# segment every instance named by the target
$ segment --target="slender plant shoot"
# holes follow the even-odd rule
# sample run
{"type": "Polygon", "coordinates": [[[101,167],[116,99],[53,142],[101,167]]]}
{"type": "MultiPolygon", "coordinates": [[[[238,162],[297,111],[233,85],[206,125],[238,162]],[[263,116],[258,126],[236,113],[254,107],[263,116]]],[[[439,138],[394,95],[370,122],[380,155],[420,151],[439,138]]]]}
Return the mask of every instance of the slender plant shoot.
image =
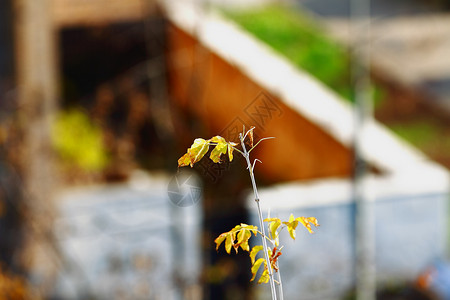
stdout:
{"type": "Polygon", "coordinates": [[[250,253],[251,269],[252,276],[251,281],[255,280],[260,267],[263,266],[263,269],[259,276],[258,283],[270,283],[272,300],[283,300],[283,294],[281,278],[278,262],[278,258],[282,255],[281,251],[283,247],[279,245],[279,233],[283,228],[287,228],[290,237],[295,240],[296,233],[295,231],[299,223],[303,225],[310,233],[313,233],[311,225],[319,226],[318,221],[313,217],[295,217],[291,214],[288,221],[282,221],[278,218],[270,218],[263,219],[258,191],[254,174],[254,170],[256,162],[261,160],[256,159],[251,164],[250,153],[260,142],[272,138],[262,138],[254,145],[253,133],[254,127],[244,132],[239,135],[241,149],[237,148],[238,143],[227,141],[222,136],[216,136],[208,140],[200,138],[195,139],[193,144],[187,151],[178,161],[178,167],[189,166],[193,167],[194,164],[202,159],[208,151],[210,146],[214,146],[209,158],[215,163],[221,163],[221,155],[226,155],[228,152],[228,158],[230,162],[234,159],[233,152],[236,151],[242,155],[246,162],[249,173],[254,195],[259,221],[259,227],[242,223],[236,226],[229,231],[221,234],[215,239],[216,249],[224,242],[226,252],[230,254],[232,247],[237,253],[239,248],[250,253]],[[249,239],[258,234],[261,236],[262,245],[253,246],[250,250],[249,239]],[[268,231],[267,236],[264,223],[268,224],[268,231]],[[250,147],[248,151],[246,141],[250,147]],[[258,257],[263,251],[262,257],[258,257]],[[274,274],[277,273],[276,280],[274,274]]]}

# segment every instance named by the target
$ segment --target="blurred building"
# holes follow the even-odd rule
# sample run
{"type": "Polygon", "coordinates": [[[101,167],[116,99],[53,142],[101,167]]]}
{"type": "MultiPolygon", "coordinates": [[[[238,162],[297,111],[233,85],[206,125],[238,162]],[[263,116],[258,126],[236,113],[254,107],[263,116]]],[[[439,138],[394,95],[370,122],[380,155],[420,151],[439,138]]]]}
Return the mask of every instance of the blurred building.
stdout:
{"type": "MultiPolygon", "coordinates": [[[[35,244],[25,257],[24,274],[27,270],[31,284],[37,286],[45,296],[67,299],[234,299],[254,298],[262,299],[269,294],[265,287],[249,285],[249,259],[245,255],[228,257],[216,253],[213,243],[215,237],[240,222],[256,222],[248,193],[249,181],[238,159],[215,166],[204,159],[194,169],[195,176],[180,183],[175,163],[196,136],[209,137],[219,134],[229,140],[235,140],[243,128],[255,127],[256,138],[274,136],[275,140],[265,141],[252,153],[263,162],[256,167],[257,180],[264,187],[261,192],[264,213],[285,218],[290,214],[316,216],[321,224],[315,236],[300,235],[296,243],[287,245],[285,254],[280,258],[287,298],[294,298],[300,293],[307,299],[337,299],[354,286],[355,248],[354,139],[357,129],[351,107],[311,76],[296,69],[269,48],[221,17],[197,6],[179,6],[171,1],[129,0],[72,0],[32,1],[19,0],[3,2],[6,27],[0,26],[0,45],[0,108],[5,110],[4,103],[20,103],[19,107],[8,106],[19,126],[1,114],[0,129],[1,159],[10,163],[0,175],[3,190],[12,192],[11,173],[17,174],[16,188],[24,192],[23,206],[11,205],[16,217],[29,226],[28,245],[35,244]],[[111,160],[107,168],[98,172],[57,171],[51,166],[57,158],[48,154],[51,137],[51,120],[59,110],[79,109],[101,129],[111,160]],[[135,171],[142,168],[166,172],[162,177],[135,171]],[[79,183],[102,184],[94,187],[69,187],[79,183]],[[204,184],[188,181],[200,175],[204,184]],[[25,153],[13,151],[21,147],[28,149],[25,153]],[[11,135],[17,125],[20,135],[11,135]],[[185,204],[185,194],[193,203],[185,204]]],[[[368,187],[374,227],[373,236],[378,283],[382,284],[413,280],[426,265],[446,255],[448,172],[396,137],[374,120],[368,120],[361,146],[363,157],[368,166],[368,187]]],[[[0,228],[6,232],[22,231],[21,225],[1,219],[0,228]]],[[[2,238],[10,252],[1,259],[8,262],[22,245],[9,244],[2,238]]]]}

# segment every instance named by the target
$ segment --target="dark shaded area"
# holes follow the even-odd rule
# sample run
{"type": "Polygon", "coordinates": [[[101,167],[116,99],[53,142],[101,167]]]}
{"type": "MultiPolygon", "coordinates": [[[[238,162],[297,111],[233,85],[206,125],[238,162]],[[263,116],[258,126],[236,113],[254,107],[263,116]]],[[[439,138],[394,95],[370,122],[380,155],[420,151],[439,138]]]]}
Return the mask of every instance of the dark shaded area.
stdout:
{"type": "Polygon", "coordinates": [[[13,75],[13,35],[12,12],[12,1],[2,1],[0,4],[0,96],[2,100],[0,103],[1,106],[4,102],[4,95],[12,85],[13,75]]]}
{"type": "Polygon", "coordinates": [[[164,153],[162,144],[152,120],[152,106],[151,91],[148,76],[147,61],[153,59],[148,51],[144,23],[135,23],[117,24],[98,27],[87,27],[66,29],[61,32],[60,47],[62,54],[63,93],[62,108],[82,107],[103,130],[108,149],[111,153],[115,162],[119,165],[105,175],[110,180],[119,180],[126,176],[126,169],[133,165],[135,159],[145,166],[151,168],[164,168],[164,153]]]}
{"type": "Polygon", "coordinates": [[[19,173],[17,172],[19,162],[16,154],[20,143],[18,136],[18,126],[14,119],[17,113],[17,104],[14,95],[14,53],[13,30],[13,16],[12,1],[2,1],[0,4],[0,238],[0,269],[4,269],[8,271],[16,272],[20,271],[20,263],[17,253],[21,249],[23,238],[23,216],[20,209],[23,198],[22,192],[23,188],[19,173]]]}
{"type": "Polygon", "coordinates": [[[66,106],[72,104],[80,104],[90,105],[93,97],[99,85],[110,81],[139,63],[145,61],[147,53],[145,49],[144,28],[142,23],[128,23],[94,27],[83,27],[63,29],[60,34],[60,42],[63,82],[63,88],[62,103],[66,106]]]}

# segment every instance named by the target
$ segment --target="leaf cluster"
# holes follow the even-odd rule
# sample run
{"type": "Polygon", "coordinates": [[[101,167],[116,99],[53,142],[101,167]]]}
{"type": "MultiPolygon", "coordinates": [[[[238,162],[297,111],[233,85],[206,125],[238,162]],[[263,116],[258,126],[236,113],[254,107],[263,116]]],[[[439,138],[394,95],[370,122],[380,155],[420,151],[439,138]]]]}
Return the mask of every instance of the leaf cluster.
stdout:
{"type": "Polygon", "coordinates": [[[192,167],[197,162],[201,160],[208,151],[211,145],[215,146],[210,155],[210,159],[215,163],[219,163],[221,160],[221,155],[228,152],[228,156],[230,163],[233,159],[233,152],[234,148],[237,144],[233,142],[227,142],[222,136],[216,136],[208,140],[200,138],[195,139],[194,142],[184,155],[178,160],[178,166],[181,167],[190,165],[192,167]]]}
{"type": "MultiPolygon", "coordinates": [[[[248,252],[250,257],[252,266],[251,267],[252,276],[251,281],[255,280],[257,273],[262,265],[264,268],[258,281],[258,283],[265,283],[269,282],[268,264],[265,258],[261,257],[257,259],[257,255],[262,251],[264,251],[262,245],[256,245],[250,249],[249,244],[249,240],[252,236],[252,232],[256,236],[258,233],[262,235],[257,226],[241,223],[229,231],[221,234],[215,239],[216,246],[216,250],[218,250],[221,244],[225,241],[225,249],[228,254],[230,254],[232,247],[237,253],[239,248],[248,252]]],[[[291,238],[295,240],[296,235],[295,231],[299,223],[303,225],[307,229],[309,233],[313,233],[311,225],[319,226],[317,219],[313,217],[299,217],[295,218],[291,213],[289,220],[284,222],[277,218],[268,218],[263,221],[268,222],[269,232],[269,236],[263,237],[270,241],[273,245],[273,249],[268,248],[269,263],[273,271],[278,272],[278,258],[282,255],[281,248],[279,248],[279,235],[281,230],[286,227],[291,238]]]]}

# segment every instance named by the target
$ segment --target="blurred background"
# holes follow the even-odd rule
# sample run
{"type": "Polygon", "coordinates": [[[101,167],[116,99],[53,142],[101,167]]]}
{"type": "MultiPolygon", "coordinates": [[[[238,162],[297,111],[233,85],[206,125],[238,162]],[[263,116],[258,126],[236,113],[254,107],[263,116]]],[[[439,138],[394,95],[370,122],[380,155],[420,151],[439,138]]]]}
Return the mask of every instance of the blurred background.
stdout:
{"type": "Polygon", "coordinates": [[[226,158],[218,165],[205,158],[193,167],[177,168],[177,161],[197,137],[221,136],[236,142],[239,132],[254,125],[255,138],[273,136],[277,139],[262,142],[252,154],[263,162],[255,168],[265,215],[288,218],[290,213],[316,217],[321,225],[313,236],[299,231],[295,244],[287,240],[280,263],[286,299],[450,299],[448,208],[450,153],[450,2],[446,0],[356,0],[240,1],[226,0],[194,1],[158,0],[4,0],[0,2],[0,299],[270,299],[269,287],[250,282],[250,260],[247,253],[227,255],[223,249],[215,250],[214,238],[242,222],[257,225],[245,162],[238,154],[232,163],[226,158]]]}

